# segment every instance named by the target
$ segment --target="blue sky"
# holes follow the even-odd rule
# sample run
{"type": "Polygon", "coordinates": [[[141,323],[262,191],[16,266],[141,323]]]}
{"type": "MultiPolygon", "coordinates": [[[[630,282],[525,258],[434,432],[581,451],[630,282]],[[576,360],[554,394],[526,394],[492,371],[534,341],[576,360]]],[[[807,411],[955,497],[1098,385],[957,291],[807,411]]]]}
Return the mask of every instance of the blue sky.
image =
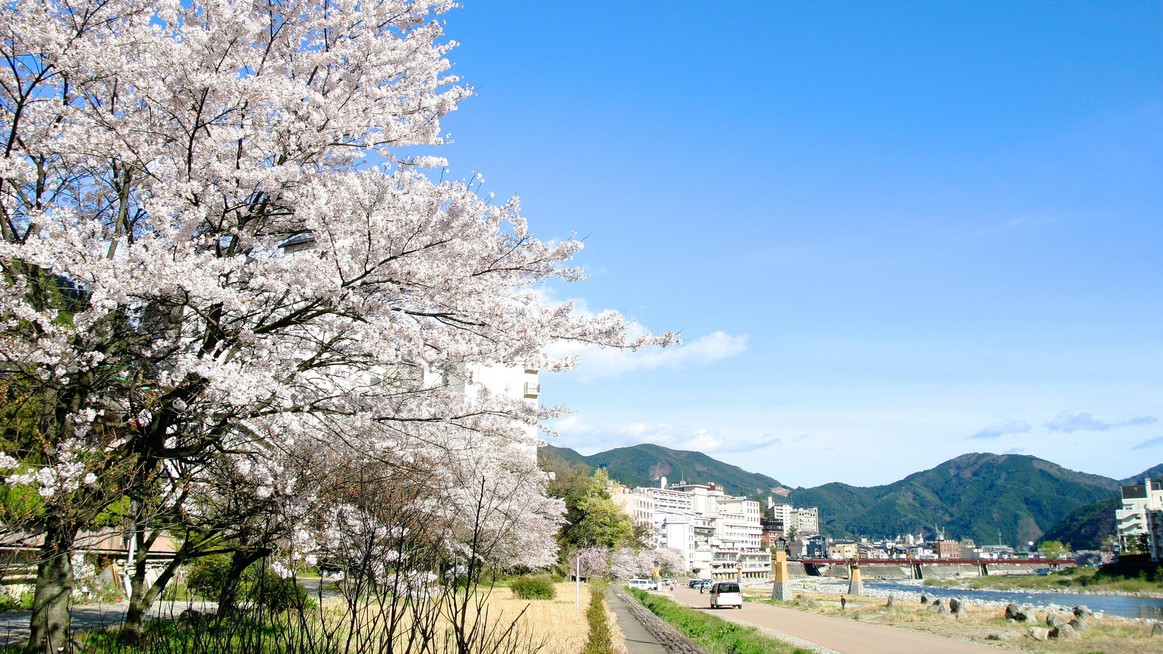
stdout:
{"type": "Polygon", "coordinates": [[[455,70],[477,93],[443,124],[455,142],[441,151],[456,178],[479,172],[497,196],[519,195],[533,232],[544,238],[585,237],[586,248],[578,259],[592,277],[552,292],[582,299],[592,310],[617,309],[651,330],[679,330],[687,344],[666,352],[584,353],[577,372],[543,377],[543,400],[573,407],[553,443],[587,453],[643,442],[699,451],[794,486],[840,481],[861,485],[884,484],[966,452],[1025,453],[1074,469],[1122,478],[1163,461],[1163,5],[1156,2],[1030,3],[526,2],[469,0],[445,17],[455,70]]]}

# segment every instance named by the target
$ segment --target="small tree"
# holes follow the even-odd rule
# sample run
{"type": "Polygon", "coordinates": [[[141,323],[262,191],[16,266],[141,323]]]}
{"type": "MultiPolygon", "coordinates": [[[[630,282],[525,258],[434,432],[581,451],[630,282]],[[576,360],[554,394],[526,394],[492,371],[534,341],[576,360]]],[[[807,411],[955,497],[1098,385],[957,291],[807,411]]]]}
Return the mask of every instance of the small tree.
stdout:
{"type": "Polygon", "coordinates": [[[1069,556],[1072,551],[1070,546],[1059,541],[1052,540],[1050,541],[1044,541],[1038,545],[1038,551],[1043,557],[1049,560],[1060,560],[1069,556]]]}

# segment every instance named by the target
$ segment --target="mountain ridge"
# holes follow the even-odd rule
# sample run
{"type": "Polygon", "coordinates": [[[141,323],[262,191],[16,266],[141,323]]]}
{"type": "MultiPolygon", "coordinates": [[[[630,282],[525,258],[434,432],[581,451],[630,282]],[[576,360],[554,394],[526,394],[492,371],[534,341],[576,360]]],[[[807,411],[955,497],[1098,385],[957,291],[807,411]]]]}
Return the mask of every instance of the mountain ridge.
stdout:
{"type": "Polygon", "coordinates": [[[694,483],[714,482],[723,485],[728,493],[758,498],[773,494],[800,507],[815,506],[820,510],[822,533],[835,537],[852,536],[888,537],[919,532],[931,536],[939,530],[951,538],[972,538],[980,544],[1004,543],[1023,546],[1049,535],[1081,547],[1099,538],[1096,530],[1109,523],[1104,516],[1113,510],[1110,500],[1118,497],[1121,484],[1163,474],[1163,464],[1124,481],[1069,469],[1030,455],[981,453],[967,453],[888,484],[866,487],[834,482],[813,487],[788,489],[768,475],[750,472],[700,453],[642,443],[585,456],[567,448],[550,447],[550,455],[591,468],[605,467],[611,478],[630,486],[654,486],[661,475],[694,483]]]}

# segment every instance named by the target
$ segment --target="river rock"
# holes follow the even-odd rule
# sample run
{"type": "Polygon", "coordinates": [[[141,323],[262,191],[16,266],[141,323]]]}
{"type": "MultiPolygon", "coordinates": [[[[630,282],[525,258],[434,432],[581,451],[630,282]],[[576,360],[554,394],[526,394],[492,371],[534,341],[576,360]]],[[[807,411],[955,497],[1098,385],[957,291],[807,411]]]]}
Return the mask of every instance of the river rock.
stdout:
{"type": "Polygon", "coordinates": [[[955,615],[959,617],[965,613],[965,608],[964,604],[960,600],[956,598],[949,599],[949,608],[951,612],[955,615]]]}
{"type": "Polygon", "coordinates": [[[1070,639],[1077,637],[1077,632],[1068,624],[1061,624],[1061,625],[1052,629],[1049,634],[1051,638],[1070,639]]]}
{"type": "Polygon", "coordinates": [[[1050,629],[1039,627],[1031,627],[1028,632],[1029,637],[1035,640],[1042,641],[1048,640],[1050,632],[1050,629]]]}
{"type": "Polygon", "coordinates": [[[1072,611],[1074,616],[1083,618],[1092,616],[1094,612],[1086,605],[1079,605],[1074,607],[1072,611]]]}
{"type": "Polygon", "coordinates": [[[920,603],[924,604],[928,604],[928,600],[927,595],[923,594],[921,594],[920,599],[920,603]]]}
{"type": "Polygon", "coordinates": [[[1012,620],[1018,622],[1025,622],[1030,619],[1028,614],[1022,610],[1020,606],[1015,603],[1011,603],[1006,606],[1005,613],[1005,619],[1012,620]]]}
{"type": "Polygon", "coordinates": [[[1047,614],[1045,622],[1047,626],[1053,629],[1067,623],[1055,612],[1052,611],[1047,614]]]}

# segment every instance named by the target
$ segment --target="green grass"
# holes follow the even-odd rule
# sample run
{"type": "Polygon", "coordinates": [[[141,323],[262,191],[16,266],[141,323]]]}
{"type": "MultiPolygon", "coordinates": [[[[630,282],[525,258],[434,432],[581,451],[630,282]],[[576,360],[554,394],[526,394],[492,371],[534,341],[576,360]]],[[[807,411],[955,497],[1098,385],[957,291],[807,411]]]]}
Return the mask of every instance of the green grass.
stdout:
{"type": "Polygon", "coordinates": [[[681,632],[710,654],[810,654],[810,652],[763,635],[758,629],[735,624],[701,611],[682,606],[666,598],[630,588],[631,593],[644,605],[661,618],[677,628],[681,632]]]}

